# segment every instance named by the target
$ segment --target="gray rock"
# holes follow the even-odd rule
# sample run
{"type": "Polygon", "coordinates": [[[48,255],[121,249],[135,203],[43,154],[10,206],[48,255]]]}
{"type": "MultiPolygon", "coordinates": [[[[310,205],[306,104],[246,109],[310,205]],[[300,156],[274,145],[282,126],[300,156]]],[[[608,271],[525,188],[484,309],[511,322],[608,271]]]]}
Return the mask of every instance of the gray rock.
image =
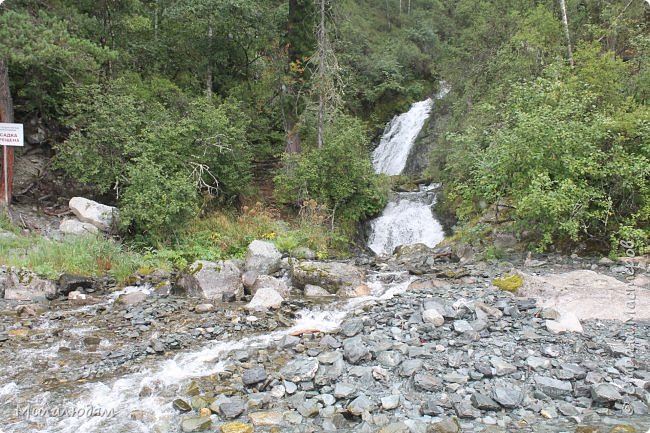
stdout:
{"type": "Polygon", "coordinates": [[[403,361],[400,367],[400,375],[404,377],[409,377],[413,375],[417,372],[422,369],[423,363],[422,359],[408,359],[403,361]]]}
{"type": "Polygon", "coordinates": [[[221,416],[226,419],[232,419],[237,417],[243,413],[245,409],[245,405],[243,400],[238,398],[234,398],[222,403],[218,407],[218,411],[221,416]]]}
{"type": "Polygon", "coordinates": [[[573,389],[570,381],[564,381],[544,376],[536,375],[533,378],[536,385],[537,389],[552,398],[557,398],[570,395],[573,393],[573,389]]]}
{"type": "Polygon", "coordinates": [[[517,368],[513,365],[509,363],[502,358],[493,355],[490,359],[491,365],[494,367],[496,376],[501,376],[513,373],[517,371],[517,368]]]}
{"type": "Polygon", "coordinates": [[[29,272],[18,272],[8,271],[4,276],[4,298],[8,300],[31,301],[41,301],[56,296],[57,290],[55,284],[51,281],[43,279],[29,272]]]}
{"type": "Polygon", "coordinates": [[[395,422],[384,426],[379,429],[378,433],[410,433],[411,431],[408,425],[404,422],[398,421],[400,422],[395,422]]]}
{"type": "Polygon", "coordinates": [[[598,403],[609,403],[622,400],[623,398],[620,392],[618,387],[608,383],[602,383],[600,384],[592,385],[591,390],[591,395],[594,401],[598,403]]]}
{"type": "Polygon", "coordinates": [[[443,375],[443,380],[446,382],[450,383],[463,384],[468,382],[469,378],[470,377],[466,375],[458,372],[453,371],[451,372],[443,375]]]}
{"type": "Polygon", "coordinates": [[[485,410],[496,411],[501,409],[500,405],[490,397],[480,392],[475,392],[471,397],[471,402],[473,406],[479,409],[485,410]]]}
{"type": "Polygon", "coordinates": [[[267,374],[265,369],[262,365],[245,370],[242,376],[242,381],[244,385],[249,386],[263,381],[267,379],[267,374]]]}
{"type": "Polygon", "coordinates": [[[365,412],[369,412],[375,409],[375,405],[367,396],[362,394],[353,400],[347,407],[348,411],[353,415],[357,416],[361,416],[365,412]]]}
{"type": "Polygon", "coordinates": [[[546,358],[539,357],[533,356],[531,356],[526,359],[526,364],[531,368],[536,371],[543,369],[549,369],[551,366],[551,361],[546,358]]]}
{"type": "Polygon", "coordinates": [[[435,326],[440,326],[444,324],[444,318],[442,314],[437,310],[432,308],[425,310],[422,314],[422,318],[425,323],[429,323],[435,326]]]}
{"type": "Polygon", "coordinates": [[[189,417],[182,419],[181,423],[181,427],[182,431],[186,433],[204,431],[212,428],[212,423],[211,418],[206,416],[204,417],[194,416],[196,417],[189,417]]]}
{"type": "Polygon", "coordinates": [[[233,296],[237,300],[241,299],[244,293],[243,284],[241,280],[241,272],[234,261],[229,260],[220,262],[198,261],[194,262],[190,268],[194,271],[184,275],[177,281],[177,285],[188,295],[202,297],[206,299],[214,299],[221,301],[224,295],[233,296]]]}
{"type": "Polygon", "coordinates": [[[519,407],[523,399],[523,393],[521,389],[517,387],[513,386],[496,386],[493,391],[493,398],[502,406],[506,408],[514,408],[519,407]]]}
{"type": "Polygon", "coordinates": [[[322,406],[318,401],[314,399],[310,399],[305,401],[297,406],[297,410],[303,417],[307,418],[314,417],[318,415],[322,406]]]}
{"type": "Polygon", "coordinates": [[[340,328],[340,332],[347,337],[353,337],[363,330],[363,326],[364,326],[362,318],[352,318],[347,320],[346,320],[341,324],[340,328]]]}
{"type": "Polygon", "coordinates": [[[313,357],[305,357],[301,356],[289,361],[285,366],[281,368],[280,373],[283,379],[294,382],[300,382],[313,379],[319,367],[318,359],[313,357]]]}
{"type": "Polygon", "coordinates": [[[556,406],[558,411],[564,415],[565,416],[570,417],[574,417],[580,414],[580,411],[573,405],[567,402],[561,401],[559,401],[556,406]]]}
{"type": "Polygon", "coordinates": [[[356,394],[357,390],[355,386],[348,383],[340,382],[335,384],[334,395],[337,398],[348,398],[356,394]]]}
{"type": "Polygon", "coordinates": [[[256,272],[260,275],[267,275],[275,272],[280,269],[280,263],[282,258],[282,254],[278,250],[273,243],[267,241],[255,240],[248,246],[244,267],[246,271],[252,271],[256,272]]]}
{"type": "Polygon", "coordinates": [[[254,271],[245,271],[242,275],[242,281],[244,288],[250,291],[250,290],[256,282],[259,275],[258,272],[254,271]]]}
{"type": "Polygon", "coordinates": [[[295,284],[303,288],[308,284],[320,286],[332,294],[336,294],[349,296],[354,295],[360,295],[369,290],[364,282],[365,278],[365,272],[361,269],[351,264],[344,262],[331,262],[305,261],[303,262],[295,263],[292,269],[292,274],[295,284]]]}
{"type": "Polygon", "coordinates": [[[381,405],[384,410],[390,410],[395,409],[399,407],[400,401],[400,395],[389,395],[391,396],[386,396],[381,398],[381,405]]]}
{"type": "Polygon", "coordinates": [[[206,313],[211,312],[214,310],[214,305],[209,303],[204,303],[196,305],[194,311],[197,313],[202,314],[206,313]]]}
{"type": "Polygon", "coordinates": [[[391,351],[383,351],[379,352],[376,356],[377,360],[382,366],[391,368],[396,367],[402,362],[402,356],[399,352],[390,350],[391,351]]]}
{"type": "Polygon", "coordinates": [[[326,290],[319,286],[310,284],[306,284],[304,288],[304,295],[307,297],[314,297],[318,298],[321,297],[334,296],[326,290]]]}
{"type": "Polygon", "coordinates": [[[251,300],[246,306],[247,310],[260,311],[266,310],[272,308],[279,308],[284,300],[281,294],[274,289],[265,287],[257,290],[255,294],[251,300]]]}
{"type": "Polygon", "coordinates": [[[192,410],[192,407],[187,402],[182,399],[177,399],[172,402],[172,404],[173,408],[183,413],[188,412],[192,410]]]}
{"type": "Polygon", "coordinates": [[[128,305],[135,305],[140,303],[147,299],[148,295],[141,291],[130,291],[132,292],[125,293],[118,296],[115,302],[119,304],[128,305]]]}
{"type": "Polygon", "coordinates": [[[363,361],[371,359],[371,354],[368,348],[362,340],[360,336],[346,339],[343,342],[343,346],[344,356],[346,360],[352,364],[358,364],[363,361]]]}
{"type": "Polygon", "coordinates": [[[480,417],[481,413],[476,409],[472,405],[469,401],[463,400],[453,405],[454,409],[459,419],[474,419],[480,417]]]}
{"type": "Polygon", "coordinates": [[[434,422],[429,425],[427,429],[427,433],[460,433],[461,429],[458,421],[452,418],[445,418],[440,421],[434,422]]]}
{"type": "Polygon", "coordinates": [[[457,320],[453,322],[453,324],[454,330],[459,333],[463,333],[467,332],[474,331],[474,330],[469,322],[465,320],[457,320]]]}
{"type": "Polygon", "coordinates": [[[94,234],[99,232],[99,229],[95,226],[93,224],[82,222],[76,219],[69,218],[62,221],[59,226],[59,231],[64,234],[69,235],[73,235],[94,234]]]}
{"type": "Polygon", "coordinates": [[[290,294],[290,289],[286,282],[286,281],[266,275],[261,275],[256,278],[256,280],[249,290],[252,295],[255,295],[258,290],[264,288],[269,288],[274,289],[278,293],[284,298],[287,298],[290,294]]]}
{"type": "Polygon", "coordinates": [[[80,197],[72,197],[69,202],[69,208],[81,222],[87,223],[91,224],[104,232],[108,232],[116,228],[119,222],[119,212],[117,208],[105,205],[80,197]]]}
{"type": "Polygon", "coordinates": [[[434,391],[439,390],[442,386],[442,380],[437,376],[432,375],[427,373],[422,372],[420,373],[416,373],[414,377],[414,384],[416,388],[426,391],[434,391]]]}

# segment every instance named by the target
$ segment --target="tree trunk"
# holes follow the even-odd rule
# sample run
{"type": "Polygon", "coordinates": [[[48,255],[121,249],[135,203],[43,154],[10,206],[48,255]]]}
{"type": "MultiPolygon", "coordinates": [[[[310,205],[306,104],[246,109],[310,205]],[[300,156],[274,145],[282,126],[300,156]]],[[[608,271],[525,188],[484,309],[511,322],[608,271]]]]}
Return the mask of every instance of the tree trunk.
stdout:
{"type": "Polygon", "coordinates": [[[325,101],[326,95],[324,94],[325,90],[323,87],[326,73],[325,68],[326,44],[325,15],[325,0],[320,0],[320,21],[318,33],[318,48],[319,68],[318,66],[319,84],[320,88],[319,93],[318,129],[317,136],[317,142],[318,148],[322,148],[324,137],[325,105],[325,101]]]}
{"type": "Polygon", "coordinates": [[[561,10],[562,14],[562,19],[564,30],[567,45],[568,55],[568,59],[571,66],[574,66],[574,62],[571,43],[570,36],[566,6],[565,0],[559,0],[561,10]]]}
{"type": "Polygon", "coordinates": [[[207,58],[208,59],[206,85],[206,95],[209,102],[213,101],[212,100],[213,75],[212,63],[211,58],[212,60],[212,53],[213,31],[213,27],[211,21],[208,25],[208,50],[209,50],[207,58]]]}
{"type": "MultiPolygon", "coordinates": [[[[8,65],[4,59],[0,58],[0,123],[13,123],[13,107],[9,84],[8,65]]],[[[11,203],[13,176],[13,168],[14,156],[13,147],[9,146],[2,146],[2,158],[0,162],[3,166],[3,172],[6,170],[7,176],[7,181],[5,185],[5,176],[0,176],[0,205],[7,206],[11,203]],[[5,162],[7,167],[4,167],[5,162]]]]}

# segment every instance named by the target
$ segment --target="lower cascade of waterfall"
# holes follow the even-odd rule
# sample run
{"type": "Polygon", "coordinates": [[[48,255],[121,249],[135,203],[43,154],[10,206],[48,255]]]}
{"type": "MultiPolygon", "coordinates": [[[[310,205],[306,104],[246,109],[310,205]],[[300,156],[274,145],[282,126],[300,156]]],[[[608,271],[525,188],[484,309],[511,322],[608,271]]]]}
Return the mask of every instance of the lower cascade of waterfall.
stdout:
{"type": "Polygon", "coordinates": [[[371,234],[367,246],[378,255],[392,254],[396,247],[402,245],[409,245],[417,243],[422,243],[430,247],[437,245],[444,239],[444,231],[440,223],[434,218],[431,207],[435,202],[434,192],[425,190],[421,192],[407,193],[397,193],[383,211],[382,215],[371,222],[371,234]]]}

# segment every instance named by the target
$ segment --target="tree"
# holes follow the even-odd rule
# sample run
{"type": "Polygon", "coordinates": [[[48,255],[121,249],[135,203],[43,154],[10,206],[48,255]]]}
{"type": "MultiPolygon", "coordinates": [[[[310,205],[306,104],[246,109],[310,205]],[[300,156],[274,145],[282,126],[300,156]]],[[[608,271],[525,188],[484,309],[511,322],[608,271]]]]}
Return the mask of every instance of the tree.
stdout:
{"type": "Polygon", "coordinates": [[[569,63],[572,67],[574,64],[573,54],[572,50],[570,34],[567,13],[566,4],[565,0],[559,0],[562,16],[562,20],[563,24],[567,47],[568,57],[569,63]]]}
{"type": "MultiPolygon", "coordinates": [[[[0,123],[9,123],[13,122],[13,106],[10,89],[9,82],[8,66],[6,60],[0,57],[0,123]]],[[[6,176],[0,176],[0,204],[5,205],[9,205],[11,201],[13,173],[13,160],[14,158],[13,147],[7,146],[2,146],[2,160],[0,163],[6,176]]]]}

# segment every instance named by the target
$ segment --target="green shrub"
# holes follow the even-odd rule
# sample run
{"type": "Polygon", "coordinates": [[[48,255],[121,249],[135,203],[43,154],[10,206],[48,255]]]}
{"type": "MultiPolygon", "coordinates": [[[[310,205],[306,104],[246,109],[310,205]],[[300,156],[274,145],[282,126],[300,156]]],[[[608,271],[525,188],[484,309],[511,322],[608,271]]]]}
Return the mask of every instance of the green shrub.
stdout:
{"type": "Polygon", "coordinates": [[[382,177],[374,173],[367,150],[368,140],[365,129],[360,121],[349,117],[340,116],[327,128],[323,148],[313,148],[301,154],[286,156],[283,168],[275,177],[276,197],[282,203],[302,206],[311,200],[326,208],[331,218],[355,222],[373,215],[382,210],[387,200],[388,182],[382,181],[382,177]]]}

